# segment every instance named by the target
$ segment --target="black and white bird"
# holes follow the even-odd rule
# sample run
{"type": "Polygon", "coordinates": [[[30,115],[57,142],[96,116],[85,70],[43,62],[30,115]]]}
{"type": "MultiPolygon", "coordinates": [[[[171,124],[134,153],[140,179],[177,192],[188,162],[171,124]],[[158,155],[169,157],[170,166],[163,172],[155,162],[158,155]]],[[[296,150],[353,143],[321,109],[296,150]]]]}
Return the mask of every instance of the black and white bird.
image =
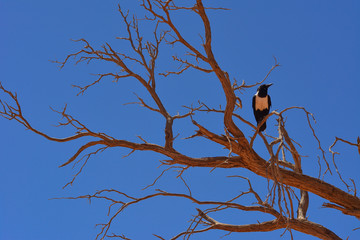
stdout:
{"type": "MultiPolygon", "coordinates": [[[[268,89],[272,84],[273,83],[269,84],[264,84],[259,86],[256,93],[253,97],[252,101],[252,105],[255,118],[258,126],[261,122],[269,113],[269,112],[271,105],[271,99],[269,95],[268,94],[268,89]]],[[[259,129],[260,133],[266,129],[266,123],[265,121],[259,129]]]]}

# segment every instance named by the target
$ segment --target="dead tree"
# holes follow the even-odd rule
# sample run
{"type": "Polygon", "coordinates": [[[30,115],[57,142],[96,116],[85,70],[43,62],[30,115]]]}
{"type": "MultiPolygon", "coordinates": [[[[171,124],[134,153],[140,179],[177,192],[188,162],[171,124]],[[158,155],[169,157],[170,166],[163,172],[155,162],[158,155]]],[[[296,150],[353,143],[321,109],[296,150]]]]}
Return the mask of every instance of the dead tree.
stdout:
{"type": "MultiPolygon", "coordinates": [[[[125,11],[119,6],[118,10],[125,24],[127,35],[120,39],[128,43],[131,54],[120,52],[107,43],[97,50],[85,39],[76,40],[83,45],[82,49],[67,56],[64,61],[58,62],[61,68],[73,58],[76,63],[100,61],[115,64],[120,71],[100,74],[97,79],[84,86],[76,86],[79,90],[79,94],[84,94],[89,88],[94,87],[109,77],[118,82],[132,80],[138,81],[147,91],[151,97],[151,101],[139,96],[137,104],[163,117],[165,145],[154,144],[141,138],[136,142],[116,138],[108,134],[94,131],[68,113],[65,106],[63,110],[57,111],[64,121],[59,126],[74,128],[74,135],[63,138],[52,137],[33,127],[23,112],[17,95],[1,85],[2,95],[0,115],[4,118],[17,121],[27,129],[51,141],[60,142],[69,142],[86,137],[90,140],[78,148],[75,154],[59,167],[65,167],[71,164],[80,163],[74,178],[66,185],[71,185],[83,169],[90,157],[100,153],[106,149],[116,147],[130,149],[130,154],[136,151],[149,151],[161,154],[168,159],[159,161],[165,168],[159,176],[150,186],[154,186],[167,170],[178,169],[178,178],[182,178],[182,174],[191,167],[205,168],[244,168],[268,180],[268,194],[262,197],[253,187],[250,179],[240,176],[233,176],[248,182],[248,190],[227,201],[202,200],[193,196],[188,185],[189,193],[177,193],[158,190],[152,194],[140,197],[131,196],[119,190],[105,189],[86,196],[71,197],[75,199],[100,199],[108,201],[111,214],[107,223],[101,225],[101,229],[96,238],[117,237],[127,239],[124,235],[110,235],[111,225],[128,206],[138,204],[151,198],[168,196],[187,199],[199,205],[186,231],[177,234],[172,239],[188,239],[191,235],[216,229],[228,232],[263,232],[283,229],[290,232],[294,230],[323,239],[341,239],[335,233],[318,223],[308,220],[309,193],[319,196],[325,201],[323,207],[335,209],[347,215],[360,218],[360,200],[356,195],[355,181],[351,180],[353,185],[347,184],[338,171],[335,161],[336,153],[332,149],[338,141],[354,146],[360,152],[360,139],[356,144],[338,137],[330,148],[333,158],[334,167],[347,188],[345,191],[322,180],[320,175],[331,172],[331,167],[313,127],[314,116],[303,107],[289,107],[283,110],[271,112],[264,121],[268,118],[275,118],[277,122],[277,136],[265,136],[245,117],[241,115],[242,99],[238,93],[255,87],[264,82],[272,71],[280,65],[276,61],[263,80],[250,85],[231,80],[230,74],[222,69],[214,54],[212,47],[212,31],[207,12],[224,8],[206,8],[201,0],[194,0],[191,6],[180,5],[170,0],[142,0],[141,7],[147,12],[143,20],[154,24],[153,40],[145,40],[139,29],[139,19],[125,11]],[[188,68],[211,75],[219,81],[226,98],[226,106],[222,108],[211,107],[206,102],[200,101],[195,105],[186,107],[187,112],[183,114],[171,115],[157,92],[157,78],[183,74],[188,68]],[[319,173],[317,177],[307,175],[302,169],[302,157],[299,153],[297,144],[291,137],[285,127],[285,117],[288,111],[302,111],[313,136],[316,140],[322,156],[319,160],[326,165],[326,169],[319,173]],[[174,145],[175,138],[173,128],[177,121],[187,117],[197,130],[190,138],[204,138],[228,150],[228,155],[216,156],[193,157],[180,152],[174,145]],[[190,43],[172,20],[172,16],[176,11],[192,12],[198,16],[203,28],[199,30],[203,43],[198,46],[190,43]],[[226,209],[255,212],[272,216],[273,220],[243,225],[234,225],[220,222],[212,217],[212,212],[220,212],[226,209]],[[180,46],[186,49],[186,55],[179,57],[174,55],[172,59],[181,66],[177,71],[171,70],[158,74],[156,68],[160,48],[164,43],[175,47],[180,46]],[[224,133],[216,133],[206,127],[206,123],[196,122],[196,115],[203,113],[223,115],[224,133]],[[265,159],[259,155],[253,147],[254,139],[259,137],[271,158],[265,159]],[[253,137],[247,138],[235,122],[241,122],[254,131],[253,137]],[[249,205],[240,204],[239,199],[245,195],[252,195],[257,202],[249,205]],[[235,112],[236,107],[241,110],[235,112]]],[[[165,239],[156,234],[159,239],[165,239]]]]}

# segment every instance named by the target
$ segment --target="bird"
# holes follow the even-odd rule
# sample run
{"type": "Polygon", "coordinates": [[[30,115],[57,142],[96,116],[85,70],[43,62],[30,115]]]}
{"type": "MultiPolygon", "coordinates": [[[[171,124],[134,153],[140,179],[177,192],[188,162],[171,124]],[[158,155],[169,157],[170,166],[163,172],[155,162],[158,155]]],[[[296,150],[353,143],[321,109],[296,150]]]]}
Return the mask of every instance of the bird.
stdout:
{"type": "MultiPolygon", "coordinates": [[[[253,112],[258,126],[262,121],[269,113],[269,112],[271,105],[271,99],[269,95],[268,94],[268,88],[274,84],[270,83],[272,84],[263,84],[259,86],[255,95],[253,96],[252,101],[253,112]]],[[[266,121],[260,126],[259,131],[261,132],[265,130],[266,128],[266,121]]]]}

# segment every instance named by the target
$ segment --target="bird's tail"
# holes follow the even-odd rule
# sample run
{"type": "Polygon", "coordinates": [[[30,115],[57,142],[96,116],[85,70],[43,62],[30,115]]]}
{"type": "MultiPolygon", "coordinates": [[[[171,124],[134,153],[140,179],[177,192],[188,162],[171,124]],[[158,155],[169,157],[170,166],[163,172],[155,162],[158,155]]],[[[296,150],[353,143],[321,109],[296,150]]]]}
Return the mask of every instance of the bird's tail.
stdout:
{"type": "Polygon", "coordinates": [[[260,132],[264,131],[266,128],[266,123],[265,121],[259,129],[260,132]]]}

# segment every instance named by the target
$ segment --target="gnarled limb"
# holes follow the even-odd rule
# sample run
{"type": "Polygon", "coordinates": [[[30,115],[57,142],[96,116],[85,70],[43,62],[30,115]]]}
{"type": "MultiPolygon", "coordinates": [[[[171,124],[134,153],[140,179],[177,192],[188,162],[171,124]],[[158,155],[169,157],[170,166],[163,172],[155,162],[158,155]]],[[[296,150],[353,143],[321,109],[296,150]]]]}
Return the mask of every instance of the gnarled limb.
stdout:
{"type": "MultiPolygon", "coordinates": [[[[241,112],[233,113],[236,107],[242,107],[242,100],[235,94],[235,90],[242,90],[253,87],[264,82],[272,71],[279,66],[276,59],[274,65],[262,81],[252,85],[238,85],[236,81],[231,82],[229,74],[221,68],[213,52],[211,27],[206,9],[217,9],[204,7],[202,0],[196,0],[195,6],[189,7],[177,6],[174,1],[156,0],[142,0],[142,6],[154,18],[144,18],[155,23],[153,41],[146,41],[139,31],[138,20],[134,15],[132,19],[119,7],[119,11],[125,24],[127,37],[119,38],[129,44],[130,54],[121,53],[106,42],[99,50],[95,48],[85,39],[76,40],[85,45],[81,50],[67,56],[59,66],[63,67],[73,57],[77,63],[99,61],[115,64],[120,71],[98,74],[96,80],[84,86],[77,86],[80,95],[109,77],[118,82],[133,80],[139,82],[146,90],[150,97],[137,96],[138,104],[153,112],[162,116],[165,120],[165,144],[158,144],[138,136],[141,143],[115,138],[102,132],[95,132],[66,112],[66,105],[63,111],[57,111],[64,120],[58,126],[73,127],[75,134],[64,138],[52,137],[32,126],[24,115],[16,94],[6,90],[0,83],[0,89],[12,102],[1,100],[0,115],[7,119],[17,121],[31,131],[51,141],[60,142],[67,142],[79,139],[87,139],[61,167],[82,162],[80,170],[67,185],[72,184],[85,165],[90,157],[108,148],[117,147],[129,149],[129,155],[136,151],[151,151],[167,157],[160,163],[168,166],[153,183],[147,186],[154,186],[163,173],[170,169],[180,168],[178,176],[187,187],[189,194],[173,193],[162,191],[139,198],[132,197],[120,191],[111,189],[99,191],[92,195],[79,196],[71,199],[102,199],[110,201],[109,214],[114,206],[119,206],[117,210],[106,224],[102,224],[98,238],[113,237],[127,238],[123,235],[108,235],[111,223],[127,207],[151,198],[162,197],[174,197],[187,199],[199,205],[209,205],[213,207],[206,210],[198,210],[198,215],[194,218],[186,231],[177,235],[173,239],[215,229],[233,232],[243,232],[270,231],[281,228],[303,232],[324,239],[340,239],[337,235],[324,227],[307,220],[308,191],[330,201],[323,206],[336,209],[347,215],[359,217],[360,207],[360,199],[356,197],[356,188],[353,180],[355,192],[354,196],[334,186],[319,179],[305,174],[302,169],[301,156],[296,147],[296,143],[290,136],[285,126],[284,115],[288,110],[299,109],[305,112],[309,128],[317,142],[317,147],[321,152],[327,167],[324,174],[331,171],[323,149],[312,125],[313,115],[301,107],[290,107],[279,112],[274,111],[266,117],[277,117],[279,135],[275,137],[261,133],[241,112]],[[188,107],[188,112],[175,115],[169,113],[165,103],[158,93],[156,69],[160,46],[162,42],[172,45],[180,44],[188,50],[186,57],[172,57],[175,62],[183,64],[179,71],[166,71],[160,75],[169,77],[173,74],[181,74],[190,68],[216,77],[221,84],[226,100],[225,109],[212,109],[199,100],[199,107],[188,107]],[[201,201],[194,197],[189,186],[182,177],[182,173],[190,167],[225,168],[244,168],[268,180],[268,195],[265,201],[253,190],[249,180],[249,190],[227,201],[201,201]],[[193,137],[203,137],[223,148],[228,149],[226,156],[211,156],[204,150],[203,157],[192,157],[178,150],[174,145],[173,125],[176,120],[191,118],[191,123],[197,130],[193,137]],[[172,11],[180,10],[192,11],[200,17],[204,30],[203,46],[195,46],[186,38],[172,20],[172,11]],[[234,225],[219,222],[210,216],[212,212],[222,211],[226,209],[249,211],[272,215],[274,220],[256,224],[234,225]],[[223,114],[224,134],[215,133],[193,115],[203,112],[223,114]],[[260,136],[270,156],[269,160],[259,156],[260,151],[253,148],[253,144],[257,136],[260,136]],[[235,124],[233,117],[238,119],[255,132],[251,138],[247,139],[240,128],[235,124]],[[256,204],[248,206],[236,202],[242,195],[253,194],[256,200],[256,204]],[[118,195],[118,199],[108,196],[109,193],[118,195]],[[295,192],[300,189],[300,198],[295,192]],[[166,36],[171,36],[173,40],[169,41],[166,36]],[[166,30],[160,31],[165,24],[166,30]],[[299,216],[294,216],[296,209],[299,216]],[[204,224],[206,228],[198,229],[204,224]],[[137,70],[140,65],[142,71],[137,70]],[[290,157],[284,152],[289,152],[290,157]],[[297,209],[295,204],[298,200],[297,209]]],[[[334,158],[335,153],[331,149],[338,140],[357,147],[360,154],[360,138],[355,144],[337,137],[330,149],[334,158]]]]}
{"type": "Polygon", "coordinates": [[[318,224],[306,220],[294,219],[288,219],[280,218],[269,221],[254,224],[240,225],[227,224],[219,222],[210,217],[200,210],[198,209],[200,216],[207,221],[209,226],[208,230],[216,229],[221,230],[232,232],[264,232],[278,230],[276,229],[289,228],[301,232],[326,240],[340,240],[342,239],[330,230],[318,224]]]}

